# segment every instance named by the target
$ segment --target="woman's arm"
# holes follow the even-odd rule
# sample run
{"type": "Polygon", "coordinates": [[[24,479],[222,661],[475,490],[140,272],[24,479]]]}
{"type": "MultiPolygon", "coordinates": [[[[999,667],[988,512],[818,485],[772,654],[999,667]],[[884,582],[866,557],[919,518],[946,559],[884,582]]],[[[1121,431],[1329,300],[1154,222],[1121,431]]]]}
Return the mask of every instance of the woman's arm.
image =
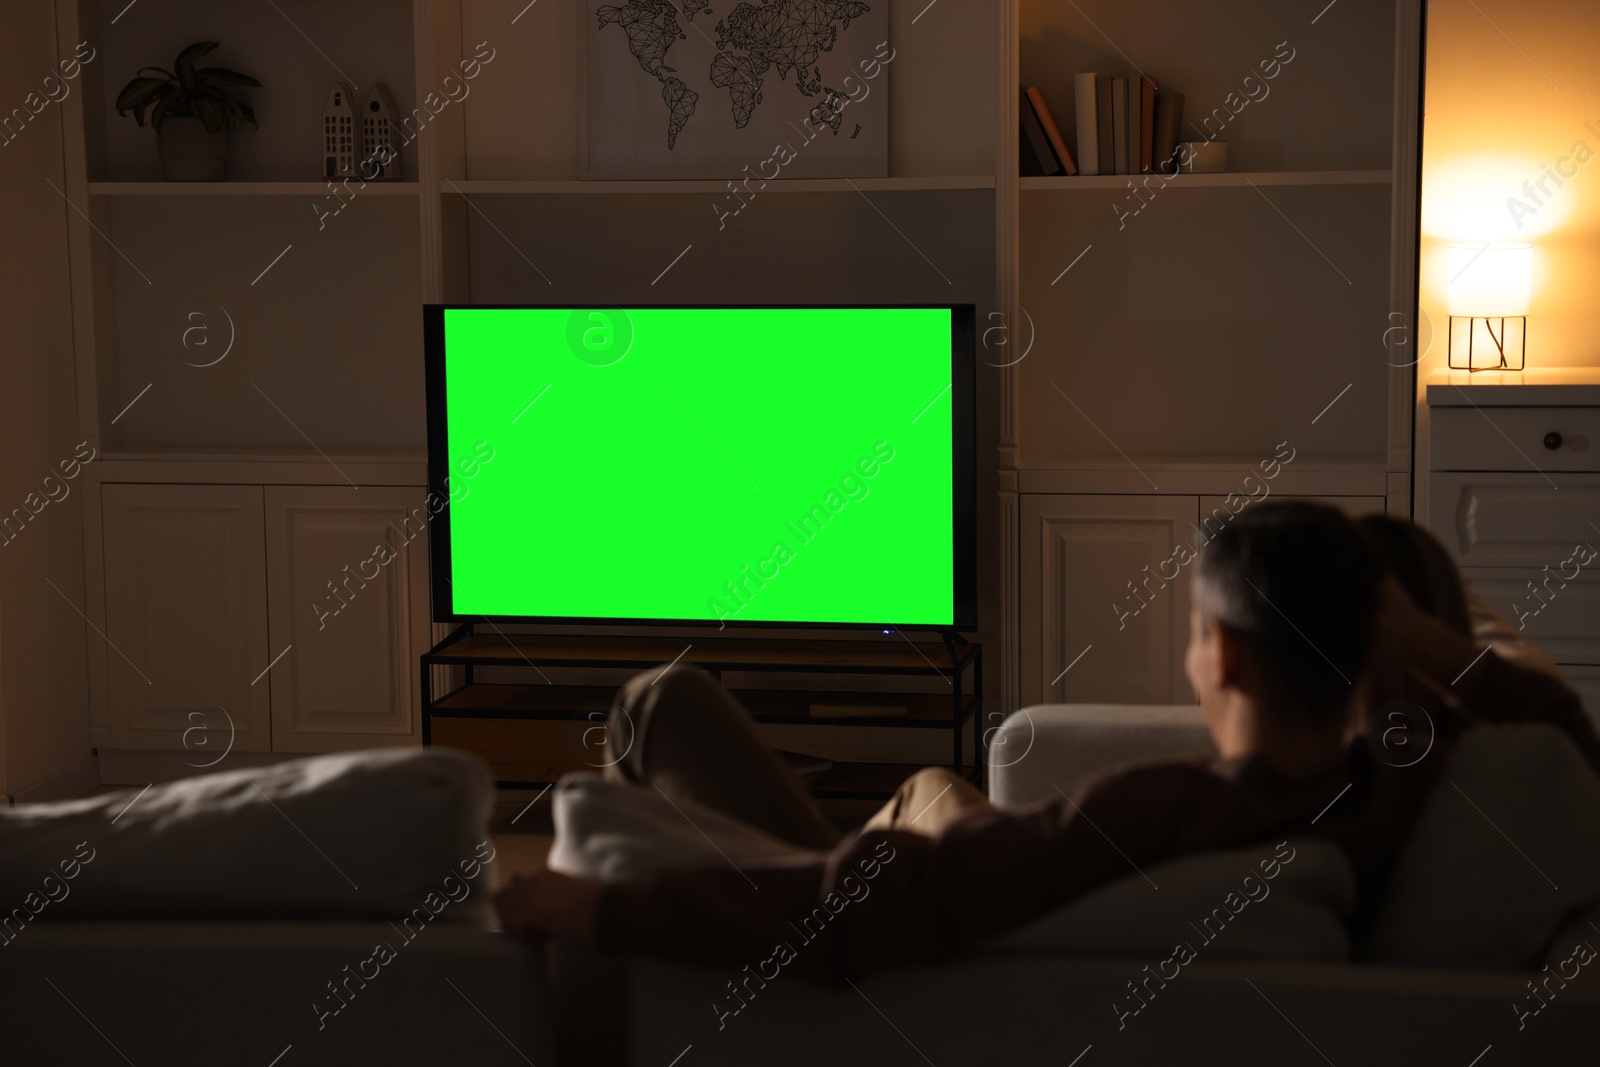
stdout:
{"type": "MultiPolygon", "coordinates": [[[[1392,577],[1386,581],[1374,636],[1375,675],[1382,675],[1386,664],[1418,670],[1441,692],[1451,698],[1468,721],[1497,722],[1548,722],[1563,730],[1600,773],[1600,739],[1579,698],[1555,670],[1538,664],[1548,657],[1525,655],[1513,659],[1502,656],[1494,645],[1481,646],[1416,607],[1392,577]]],[[[1529,644],[1517,638],[1513,644],[1529,644]]]]}

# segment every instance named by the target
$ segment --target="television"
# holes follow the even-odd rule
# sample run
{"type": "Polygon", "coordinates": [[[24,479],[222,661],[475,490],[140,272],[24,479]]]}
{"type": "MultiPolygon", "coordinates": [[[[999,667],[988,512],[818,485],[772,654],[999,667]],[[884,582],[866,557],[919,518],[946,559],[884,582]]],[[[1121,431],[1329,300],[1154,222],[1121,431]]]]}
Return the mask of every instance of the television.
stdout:
{"type": "Polygon", "coordinates": [[[546,622],[967,630],[975,629],[974,307],[947,305],[628,306],[426,305],[424,311],[430,492],[428,499],[433,615],[438,622],[546,622]]]}

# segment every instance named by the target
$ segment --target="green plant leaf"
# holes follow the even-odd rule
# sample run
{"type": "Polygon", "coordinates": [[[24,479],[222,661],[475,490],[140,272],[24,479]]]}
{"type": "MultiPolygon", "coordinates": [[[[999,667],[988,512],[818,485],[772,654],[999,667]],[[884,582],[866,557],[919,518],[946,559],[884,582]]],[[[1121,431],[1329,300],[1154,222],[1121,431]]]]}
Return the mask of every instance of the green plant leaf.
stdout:
{"type": "Polygon", "coordinates": [[[145,125],[148,112],[150,122],[159,130],[167,118],[199,117],[210,134],[232,129],[241,122],[259,125],[250,104],[228,95],[227,87],[262,87],[254,77],[223,67],[196,68],[195,62],[220,46],[215,41],[201,41],[187,47],[176,58],[173,73],[158,67],[142,67],[138,76],[126,85],[116,101],[119,114],[132,114],[139,126],[145,125]]]}
{"type": "Polygon", "coordinates": [[[201,41],[186,47],[175,60],[175,69],[178,79],[185,89],[193,90],[195,82],[195,62],[218,47],[218,41],[201,41]]]}
{"type": "Polygon", "coordinates": [[[149,77],[140,77],[132,80],[119,93],[115,106],[120,115],[134,109],[146,107],[167,89],[169,82],[164,79],[149,77]]]}
{"type": "Polygon", "coordinates": [[[212,67],[199,69],[196,73],[199,80],[202,84],[221,86],[235,86],[262,87],[260,82],[253,77],[225,68],[212,67]]]}
{"type": "Polygon", "coordinates": [[[150,120],[151,125],[159,132],[165,120],[171,113],[174,107],[183,103],[181,98],[178,94],[174,93],[166,96],[157,102],[151,113],[150,120]]]}
{"type": "Polygon", "coordinates": [[[195,108],[198,115],[202,120],[208,133],[215,134],[231,126],[230,118],[223,103],[211,98],[203,97],[195,100],[195,108]]]}

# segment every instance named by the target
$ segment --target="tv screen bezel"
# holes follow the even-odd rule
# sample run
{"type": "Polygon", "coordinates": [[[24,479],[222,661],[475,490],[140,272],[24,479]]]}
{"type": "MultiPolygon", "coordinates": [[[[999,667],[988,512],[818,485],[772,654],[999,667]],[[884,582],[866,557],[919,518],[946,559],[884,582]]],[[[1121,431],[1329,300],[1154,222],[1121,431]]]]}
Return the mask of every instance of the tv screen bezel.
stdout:
{"type": "Polygon", "coordinates": [[[934,630],[971,632],[977,630],[976,525],[976,431],[975,420],[976,306],[972,304],[933,303],[790,303],[736,304],[638,303],[625,305],[588,303],[486,304],[424,303],[423,313],[429,497],[443,502],[429,522],[429,576],[431,619],[437,623],[571,624],[600,626],[689,627],[716,625],[718,629],[934,630]],[[444,322],[446,311],[455,310],[732,310],[755,309],[790,310],[859,310],[935,309],[951,311],[951,327],[953,620],[948,624],[921,622],[806,622],[800,621],[621,618],[581,616],[490,615],[457,611],[449,575],[450,545],[449,471],[444,322]]]}

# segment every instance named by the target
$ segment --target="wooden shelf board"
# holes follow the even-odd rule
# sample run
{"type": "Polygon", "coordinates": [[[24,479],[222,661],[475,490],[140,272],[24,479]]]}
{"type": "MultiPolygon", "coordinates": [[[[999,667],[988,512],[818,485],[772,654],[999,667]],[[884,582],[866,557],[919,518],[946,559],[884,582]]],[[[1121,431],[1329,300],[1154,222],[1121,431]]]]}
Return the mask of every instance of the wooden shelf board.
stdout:
{"type": "MultiPolygon", "coordinates": [[[[495,719],[443,718],[434,721],[433,745],[472,751],[488,762],[498,787],[542,787],[573,771],[599,771],[606,755],[590,738],[583,722],[523,721],[495,719]]],[[[836,761],[827,771],[802,776],[802,781],[816,796],[840,798],[881,798],[889,795],[922,764],[850,762],[836,761]]]]}
{"type": "MultiPolygon", "coordinates": [[[[882,727],[950,728],[952,724],[951,701],[947,694],[864,692],[834,692],[746,689],[732,689],[732,693],[746,706],[757,721],[794,725],[803,724],[882,727]],[[815,703],[854,706],[904,707],[907,713],[867,717],[811,716],[809,707],[815,703]]],[[[520,716],[579,718],[609,711],[617,687],[494,683],[476,683],[459,688],[438,700],[433,713],[437,718],[482,716],[492,718],[514,718],[520,716]]],[[[971,696],[964,699],[963,721],[975,711],[971,696]]]]}
{"type": "MultiPolygon", "coordinates": [[[[948,676],[954,670],[943,644],[900,640],[846,642],[817,640],[644,637],[604,637],[491,633],[464,635],[429,653],[428,660],[434,663],[514,665],[531,662],[546,665],[645,667],[676,662],[711,667],[786,669],[816,667],[872,672],[922,674],[943,673],[948,676]]],[[[962,651],[970,654],[976,646],[967,645],[962,651]]]]}
{"type": "MultiPolygon", "coordinates": [[[[332,195],[329,182],[320,181],[126,182],[120,181],[92,181],[88,183],[90,196],[319,196],[332,195]]],[[[365,186],[353,185],[349,188],[355,199],[371,196],[416,196],[420,188],[418,182],[369,182],[365,186]]]]}
{"type": "MultiPolygon", "coordinates": [[[[441,194],[532,195],[723,194],[728,191],[729,179],[675,180],[467,180],[445,179],[440,185],[441,194]]],[[[991,175],[947,176],[834,179],[776,179],[754,188],[757,193],[827,193],[982,190],[996,188],[996,179],[991,175]]]]}
{"type": "MultiPolygon", "coordinates": [[[[1167,183],[1165,188],[1247,187],[1251,184],[1259,186],[1318,186],[1388,184],[1392,181],[1392,172],[1388,170],[1343,170],[1328,171],[1232,172],[1228,173],[1163,175],[1158,179],[1167,183]]],[[[1157,178],[1153,175],[1123,175],[1024,177],[1019,179],[1021,189],[1025,191],[1124,190],[1131,181],[1139,187],[1144,177],[1157,178]]]]}

